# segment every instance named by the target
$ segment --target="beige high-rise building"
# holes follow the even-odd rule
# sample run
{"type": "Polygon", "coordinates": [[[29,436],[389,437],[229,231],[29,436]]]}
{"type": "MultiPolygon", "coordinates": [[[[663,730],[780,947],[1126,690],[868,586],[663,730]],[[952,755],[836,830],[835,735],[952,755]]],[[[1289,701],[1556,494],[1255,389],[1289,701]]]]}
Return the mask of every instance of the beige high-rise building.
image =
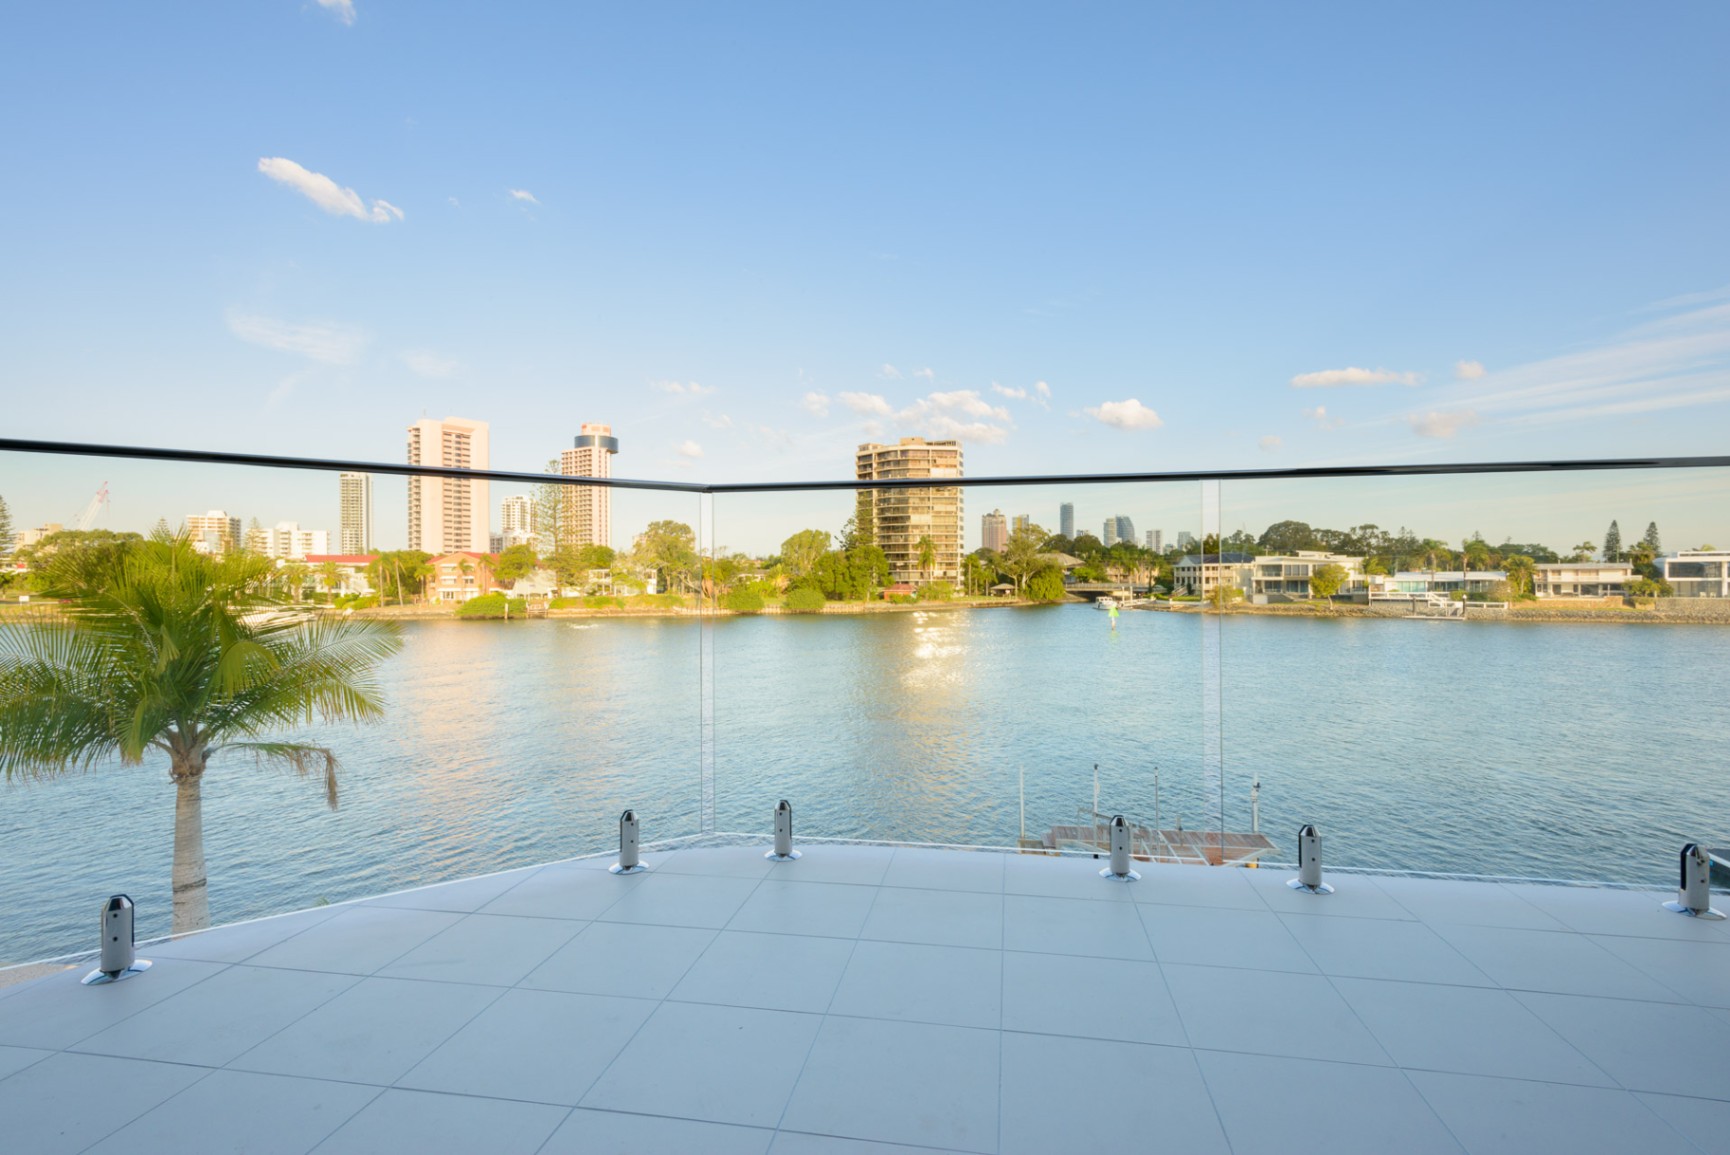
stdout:
{"type": "Polygon", "coordinates": [[[372,548],[372,476],[366,473],[343,472],[339,476],[340,492],[339,544],[341,554],[352,556],[370,552],[372,548]]]}
{"type": "Polygon", "coordinates": [[[1000,553],[1005,549],[1008,539],[1008,532],[1005,516],[1001,510],[995,510],[982,516],[981,548],[1000,553]]]}
{"type": "MultiPolygon", "coordinates": [[[[864,490],[861,499],[869,497],[876,543],[885,552],[894,582],[947,581],[959,586],[963,522],[963,499],[958,485],[926,488],[864,490]],[[929,536],[936,553],[931,567],[921,566],[919,541],[929,536]]],[[[856,455],[856,476],[861,481],[962,477],[963,457],[960,441],[932,441],[910,436],[893,445],[870,443],[859,446],[856,455]]]]}
{"type": "MultiPolygon", "coordinates": [[[[415,476],[408,478],[408,548],[438,555],[458,551],[487,553],[489,545],[489,483],[484,479],[471,480],[439,477],[415,476]]],[[[412,465],[483,470],[489,468],[489,424],[449,416],[443,420],[421,419],[408,427],[407,460],[412,465]]]]}
{"type": "Polygon", "coordinates": [[[237,517],[231,517],[223,510],[212,510],[204,514],[187,514],[184,519],[183,534],[191,541],[198,552],[218,555],[232,552],[242,545],[241,519],[237,517]]]}
{"type": "MultiPolygon", "coordinates": [[[[558,536],[560,545],[595,545],[610,546],[610,486],[561,486],[560,522],[558,536]]],[[[583,423],[571,449],[562,450],[560,457],[560,473],[565,476],[605,478],[611,475],[610,458],[618,452],[619,444],[608,424],[583,423]]]]}

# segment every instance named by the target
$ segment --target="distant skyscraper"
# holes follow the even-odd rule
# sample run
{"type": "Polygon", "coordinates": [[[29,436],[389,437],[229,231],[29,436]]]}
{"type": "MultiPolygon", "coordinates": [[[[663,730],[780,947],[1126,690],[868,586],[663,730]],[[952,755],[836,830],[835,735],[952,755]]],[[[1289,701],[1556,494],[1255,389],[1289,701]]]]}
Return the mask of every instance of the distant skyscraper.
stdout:
{"type": "MultiPolygon", "coordinates": [[[[560,545],[595,545],[610,546],[610,488],[603,486],[561,486],[561,508],[558,535],[560,545]]],[[[563,450],[560,457],[560,473],[564,476],[610,478],[610,458],[618,452],[619,444],[608,424],[583,423],[571,449],[563,450]]]]}
{"type": "Polygon", "coordinates": [[[1013,516],[1012,525],[1012,531],[1019,531],[1032,525],[1030,515],[1026,514],[1021,514],[1013,516]]]}
{"type": "MultiPolygon", "coordinates": [[[[861,506],[868,498],[876,543],[885,552],[894,582],[945,581],[959,585],[964,501],[958,485],[916,489],[870,489],[862,491],[861,506]],[[932,566],[921,566],[919,540],[928,536],[936,550],[932,566]]],[[[856,477],[863,481],[962,476],[963,451],[960,442],[953,440],[930,441],[909,436],[892,445],[872,443],[860,445],[856,453],[856,477]]]]}
{"type": "Polygon", "coordinates": [[[1073,539],[1075,531],[1074,503],[1063,503],[1060,507],[1060,534],[1067,539],[1073,539]]]}
{"type": "Polygon", "coordinates": [[[1001,553],[1006,547],[1008,536],[1005,516],[1000,509],[982,515],[981,548],[1001,553]]]}
{"type": "Polygon", "coordinates": [[[1177,547],[1181,549],[1188,549],[1193,548],[1196,544],[1196,540],[1193,534],[1188,531],[1179,531],[1177,538],[1177,547]]]}
{"type": "Polygon", "coordinates": [[[1115,518],[1118,539],[1128,543],[1133,546],[1136,539],[1136,535],[1132,520],[1129,516],[1120,515],[1115,518]]]}
{"type": "Polygon", "coordinates": [[[1151,551],[1157,553],[1163,552],[1163,532],[1157,529],[1145,531],[1146,548],[1151,551]]]}
{"type": "Polygon", "coordinates": [[[242,542],[240,518],[230,517],[224,510],[212,510],[204,514],[187,514],[184,520],[183,533],[200,553],[223,554],[236,550],[242,542]]]}
{"type": "Polygon", "coordinates": [[[345,472],[339,475],[340,495],[339,549],[342,554],[352,556],[372,552],[373,515],[372,508],[372,487],[370,474],[345,472]]]}
{"type": "Polygon", "coordinates": [[[1116,517],[1109,517],[1104,520],[1102,528],[1102,544],[1108,548],[1116,543],[1118,523],[1116,517]]]}
{"type": "MultiPolygon", "coordinates": [[[[408,548],[438,555],[460,551],[487,552],[489,545],[489,486],[487,481],[411,475],[408,481],[408,548]]],[[[443,420],[421,419],[408,427],[407,460],[412,465],[483,470],[489,468],[489,424],[452,416],[443,420]]]]}
{"type": "Polygon", "coordinates": [[[534,505],[526,495],[512,495],[501,502],[501,531],[498,536],[501,548],[532,542],[535,533],[534,518],[534,505]]]}
{"type": "Polygon", "coordinates": [[[260,528],[248,531],[246,544],[249,549],[275,559],[303,560],[309,555],[329,555],[329,535],[327,530],[302,530],[296,522],[278,522],[273,528],[260,528]]]}

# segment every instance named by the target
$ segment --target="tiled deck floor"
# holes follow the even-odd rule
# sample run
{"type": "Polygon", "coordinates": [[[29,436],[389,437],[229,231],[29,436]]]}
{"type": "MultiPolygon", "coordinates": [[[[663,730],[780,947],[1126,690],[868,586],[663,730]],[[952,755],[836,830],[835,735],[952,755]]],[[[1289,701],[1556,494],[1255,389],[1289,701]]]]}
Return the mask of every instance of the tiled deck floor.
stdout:
{"type": "Polygon", "coordinates": [[[595,860],[547,866],[218,930],[149,948],[153,971],[118,985],[80,988],[75,971],[0,990],[0,1148],[25,1152],[543,1152],[855,1153],[929,1148],[984,1152],[1607,1152],[1730,1151],[1730,929],[1659,911],[1660,894],[1338,876],[1339,893],[1322,898],[1287,891],[1284,872],[1154,866],[1134,885],[1104,883],[1090,861],[891,848],[809,846],[800,862],[770,865],[759,848],[699,849],[649,856],[653,873],[620,879],[595,860]]]}

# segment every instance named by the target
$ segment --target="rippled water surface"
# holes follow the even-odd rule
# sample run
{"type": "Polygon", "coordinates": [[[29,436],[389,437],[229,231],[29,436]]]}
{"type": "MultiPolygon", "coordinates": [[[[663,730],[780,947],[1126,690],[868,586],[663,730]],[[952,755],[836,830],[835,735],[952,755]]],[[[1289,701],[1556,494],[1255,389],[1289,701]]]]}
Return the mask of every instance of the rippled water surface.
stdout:
{"type": "MultiPolygon", "coordinates": [[[[792,800],[801,834],[962,843],[1012,844],[1019,829],[1018,782],[1025,775],[1026,830],[1035,835],[1091,806],[1096,762],[1102,810],[1191,827],[1249,828],[1249,783],[1261,779],[1261,825],[1290,857],[1292,831],[1305,820],[1322,826],[1328,859],[1341,865],[1672,884],[1676,850],[1688,839],[1730,840],[1730,629],[1295,619],[1127,612],[1114,634],[1105,615],[1084,606],[803,618],[673,619],[409,624],[402,653],[386,666],[387,722],[311,731],[344,760],[342,807],[328,811],[317,786],[235,757],[214,760],[205,782],[205,819],[213,920],[223,922],[607,848],[623,807],[640,811],[646,840],[699,832],[707,717],[716,830],[765,830],[776,799],[792,800]]],[[[152,761],[61,780],[0,786],[0,961],[18,961],[93,946],[97,909],[107,895],[124,890],[140,904],[140,937],[167,932],[173,797],[164,766],[152,761]]]]}

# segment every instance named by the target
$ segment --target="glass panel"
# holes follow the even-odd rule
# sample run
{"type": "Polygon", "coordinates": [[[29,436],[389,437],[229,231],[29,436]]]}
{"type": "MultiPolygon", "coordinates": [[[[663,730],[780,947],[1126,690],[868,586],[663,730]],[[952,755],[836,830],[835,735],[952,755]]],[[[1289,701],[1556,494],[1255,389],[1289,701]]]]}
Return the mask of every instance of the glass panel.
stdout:
{"type": "MultiPolygon", "coordinates": [[[[275,595],[324,622],[372,622],[399,635],[401,648],[374,671],[383,715],[365,724],[315,721],[263,727],[258,738],[326,747],[340,760],[338,807],[326,807],[321,777],[306,781],[234,747],[211,756],[201,793],[210,918],[222,923],[613,849],[623,808],[639,811],[645,843],[699,833],[700,705],[699,502],[695,494],[624,490],[612,494],[609,540],[590,543],[534,525],[534,511],[556,507],[563,489],[496,482],[452,497],[424,477],[420,499],[453,517],[466,513],[474,540],[441,542],[451,550],[409,553],[410,478],[386,475],[347,479],[322,471],[211,466],[10,453],[0,456],[0,492],[28,546],[12,555],[0,618],[15,653],[24,636],[59,621],[59,607],[44,602],[33,567],[69,539],[35,540],[56,526],[102,533],[187,533],[200,551],[263,553],[275,595]],[[486,618],[459,618],[458,608],[504,584],[516,587],[486,618]],[[535,555],[500,558],[488,530],[535,555]],[[610,544],[617,555],[570,556],[583,545],[610,544]],[[81,510],[102,485],[110,497],[81,510]],[[652,579],[674,590],[647,593],[652,579]]],[[[176,800],[166,752],[150,747],[136,767],[101,753],[88,771],[33,779],[26,771],[0,785],[0,965],[91,948],[100,902],[126,892],[137,902],[139,939],[168,933],[176,800]]]]}

